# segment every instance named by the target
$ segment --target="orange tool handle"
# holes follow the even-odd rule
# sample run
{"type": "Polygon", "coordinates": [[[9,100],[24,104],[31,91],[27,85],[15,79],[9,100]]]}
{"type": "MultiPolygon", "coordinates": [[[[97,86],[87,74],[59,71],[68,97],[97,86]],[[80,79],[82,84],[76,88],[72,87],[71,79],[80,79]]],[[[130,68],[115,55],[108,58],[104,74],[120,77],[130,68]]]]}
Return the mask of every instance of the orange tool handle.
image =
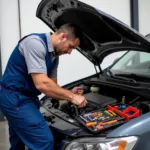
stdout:
{"type": "Polygon", "coordinates": [[[118,121],[119,120],[111,120],[113,121],[105,122],[101,122],[98,124],[104,126],[108,124],[112,124],[118,121]]]}
{"type": "Polygon", "coordinates": [[[109,111],[105,110],[104,113],[105,111],[108,115],[113,116],[109,111]]]}
{"type": "Polygon", "coordinates": [[[111,120],[113,121],[105,122],[104,125],[107,124],[112,124],[118,121],[119,120],[111,120]]]}
{"type": "Polygon", "coordinates": [[[113,111],[109,110],[107,110],[115,116],[117,116],[113,111]]]}
{"type": "Polygon", "coordinates": [[[97,122],[88,122],[90,123],[86,123],[86,127],[89,127],[93,125],[97,125],[97,122]]]}

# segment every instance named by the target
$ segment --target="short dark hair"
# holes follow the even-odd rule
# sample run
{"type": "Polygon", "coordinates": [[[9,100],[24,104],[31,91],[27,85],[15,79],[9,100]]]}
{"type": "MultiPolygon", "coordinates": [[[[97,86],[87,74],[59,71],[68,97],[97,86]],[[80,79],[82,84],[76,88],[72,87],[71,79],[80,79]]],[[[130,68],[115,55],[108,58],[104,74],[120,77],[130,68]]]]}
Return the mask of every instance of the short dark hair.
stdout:
{"type": "Polygon", "coordinates": [[[82,35],[82,33],[80,27],[78,25],[70,23],[66,24],[65,24],[59,27],[59,28],[56,32],[57,34],[58,32],[58,34],[63,32],[67,33],[70,39],[73,38],[79,38],[81,41],[82,35]]]}

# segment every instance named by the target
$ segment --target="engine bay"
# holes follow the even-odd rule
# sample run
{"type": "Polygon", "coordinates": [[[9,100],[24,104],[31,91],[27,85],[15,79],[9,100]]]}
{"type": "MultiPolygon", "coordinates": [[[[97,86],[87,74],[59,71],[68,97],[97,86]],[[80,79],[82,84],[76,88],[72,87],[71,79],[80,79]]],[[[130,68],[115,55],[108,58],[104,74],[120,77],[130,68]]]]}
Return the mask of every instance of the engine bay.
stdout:
{"type": "Polygon", "coordinates": [[[90,112],[91,111],[96,110],[107,107],[107,105],[113,104],[117,103],[117,100],[113,98],[106,96],[104,96],[98,93],[94,93],[90,92],[89,93],[83,94],[85,98],[86,98],[88,102],[87,106],[86,106],[83,108],[79,108],[76,106],[70,103],[66,103],[61,105],[60,108],[60,110],[68,114],[71,114],[69,115],[73,118],[76,117],[76,116],[81,114],[90,112]]]}
{"type": "MultiPolygon", "coordinates": [[[[85,96],[88,102],[87,106],[83,108],[79,108],[75,105],[65,100],[60,100],[60,101],[45,97],[41,99],[41,103],[42,107],[46,108],[46,109],[53,114],[45,116],[46,121],[51,125],[57,122],[58,121],[57,117],[58,117],[60,122],[61,118],[64,121],[76,126],[76,127],[88,129],[88,131],[94,134],[98,133],[102,131],[110,128],[113,127],[113,129],[120,125],[121,125],[137,117],[150,111],[150,102],[148,97],[141,95],[139,95],[129,90],[124,90],[117,87],[105,86],[107,85],[100,84],[96,85],[88,84],[89,85],[84,84],[80,84],[77,86],[82,86],[82,87],[84,91],[83,95],[85,96]]],[[[62,128],[61,124],[58,128],[62,128]]],[[[73,126],[69,127],[73,129],[73,126]]]]}

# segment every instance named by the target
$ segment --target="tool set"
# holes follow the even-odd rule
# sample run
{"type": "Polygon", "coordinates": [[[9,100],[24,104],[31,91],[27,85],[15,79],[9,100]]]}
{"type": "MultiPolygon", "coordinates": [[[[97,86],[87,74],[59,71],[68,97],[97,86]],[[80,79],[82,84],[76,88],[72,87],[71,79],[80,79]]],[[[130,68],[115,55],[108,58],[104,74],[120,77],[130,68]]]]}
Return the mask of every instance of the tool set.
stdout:
{"type": "Polygon", "coordinates": [[[116,126],[120,125],[130,120],[130,119],[138,117],[140,114],[140,110],[134,107],[125,105],[126,104],[120,104],[116,105],[108,105],[106,109],[99,110],[92,112],[91,112],[76,116],[76,119],[89,130],[94,133],[98,133],[106,129],[116,126]]]}

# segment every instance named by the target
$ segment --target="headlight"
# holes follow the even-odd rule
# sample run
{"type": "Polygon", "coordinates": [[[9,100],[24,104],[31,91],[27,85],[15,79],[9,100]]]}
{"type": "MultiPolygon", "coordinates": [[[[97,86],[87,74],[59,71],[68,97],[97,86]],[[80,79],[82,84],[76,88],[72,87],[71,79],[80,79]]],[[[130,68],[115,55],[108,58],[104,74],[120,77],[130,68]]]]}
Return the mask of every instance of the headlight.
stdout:
{"type": "Polygon", "coordinates": [[[138,139],[138,138],[134,136],[129,136],[131,137],[114,138],[84,138],[75,140],[68,145],[65,150],[132,150],[132,149],[134,146],[138,139]]]}

